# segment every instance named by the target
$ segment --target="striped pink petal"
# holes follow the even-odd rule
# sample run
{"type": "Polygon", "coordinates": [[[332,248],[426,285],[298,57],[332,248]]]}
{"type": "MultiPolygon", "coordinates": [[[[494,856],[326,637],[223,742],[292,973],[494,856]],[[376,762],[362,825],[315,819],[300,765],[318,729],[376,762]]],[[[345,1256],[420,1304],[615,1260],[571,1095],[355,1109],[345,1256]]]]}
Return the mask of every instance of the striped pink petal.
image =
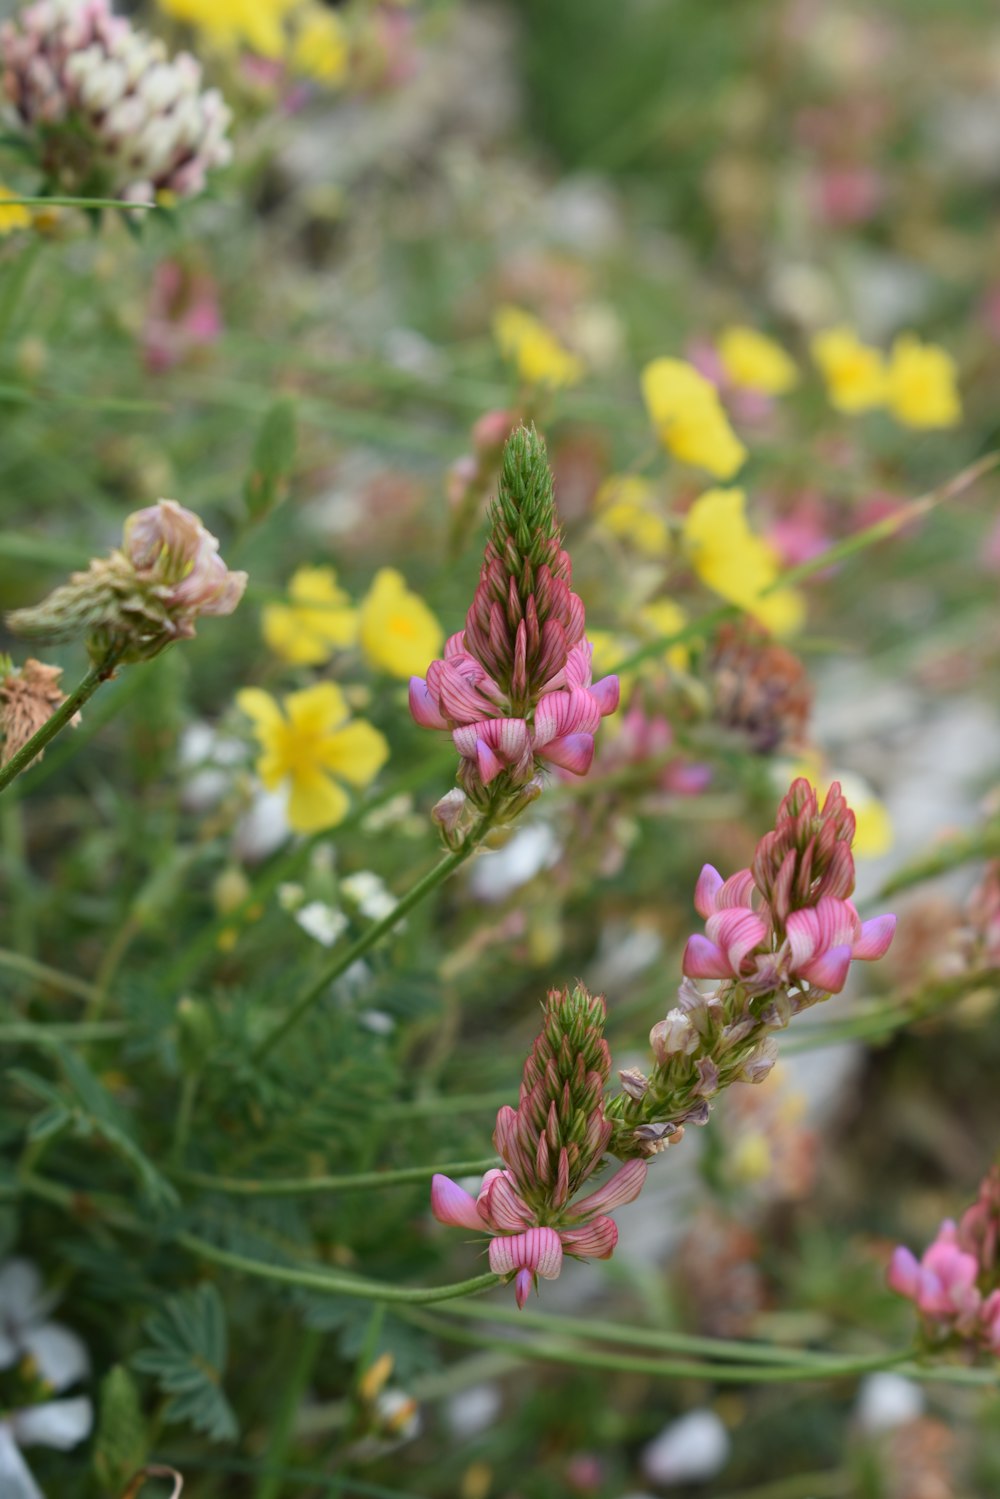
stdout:
{"type": "Polygon", "coordinates": [[[444,659],[451,659],[460,655],[467,655],[464,630],[452,634],[445,643],[444,654],[444,659]]]}
{"type": "Polygon", "coordinates": [[[623,1165],[595,1191],[571,1206],[569,1217],[581,1217],[592,1213],[609,1212],[636,1199],[641,1191],[646,1178],[647,1169],[646,1162],[641,1160],[631,1160],[623,1165]]]}
{"type": "Polygon", "coordinates": [[[687,977],[704,979],[721,978],[733,977],[727,958],[717,946],[701,934],[693,934],[687,941],[682,960],[682,971],[687,977]]]}
{"type": "Polygon", "coordinates": [[[601,679],[590,688],[590,695],[597,704],[602,718],[618,710],[621,692],[618,675],[610,675],[601,679]]]}
{"type": "Polygon", "coordinates": [[[540,757],[578,776],[583,776],[588,772],[593,761],[595,747],[593,734],[579,733],[558,737],[537,750],[540,757]]]}
{"type": "Polygon", "coordinates": [[[804,963],[832,948],[846,946],[851,952],[860,933],[860,921],[851,902],[831,897],[822,897],[815,907],[793,911],[787,916],[786,929],[790,950],[792,971],[799,972],[804,963]]]}
{"type": "Polygon", "coordinates": [[[502,1232],[516,1232],[531,1227],[533,1220],[533,1214],[514,1189],[505,1173],[499,1172],[493,1179],[481,1200],[481,1206],[491,1226],[502,1232]]]}
{"type": "Polygon", "coordinates": [[[751,869],[744,869],[729,877],[723,884],[717,895],[716,904],[717,909],[742,907],[749,908],[755,887],[753,875],[751,869]]]}
{"type": "Polygon", "coordinates": [[[535,1227],[519,1234],[495,1237],[489,1244],[489,1261],[491,1270],[498,1275],[506,1275],[516,1270],[525,1269],[546,1279],[556,1279],[560,1273],[562,1258],[562,1247],[558,1233],[552,1228],[535,1227]]]}
{"type": "Polygon", "coordinates": [[[578,1257],[605,1259],[610,1258],[618,1241],[618,1227],[610,1217],[602,1216],[581,1227],[564,1231],[560,1235],[565,1252],[578,1257]]]}
{"type": "Polygon", "coordinates": [[[717,911],[706,921],[706,936],[726,954],[732,974],[738,975],[744,960],[751,951],[763,942],[768,933],[767,925],[763,919],[746,908],[728,907],[717,911]]]}
{"type": "Polygon", "coordinates": [[[592,679],[591,665],[592,645],[588,640],[581,640],[569,650],[565,667],[565,683],[570,688],[590,688],[592,679]]]}
{"type": "Polygon", "coordinates": [[[849,971],[852,955],[850,947],[840,945],[818,955],[810,961],[800,965],[794,969],[795,976],[806,980],[812,985],[829,993],[838,993],[843,989],[849,971]]]}
{"type": "Polygon", "coordinates": [[[881,958],[887,951],[892,941],[896,925],[896,916],[887,914],[864,922],[861,927],[861,933],[854,946],[854,957],[864,960],[875,960],[881,958]]]}
{"type": "Polygon", "coordinates": [[[568,691],[561,691],[548,694],[539,701],[534,718],[534,741],[536,750],[556,739],[569,735],[596,733],[601,714],[597,703],[587,689],[575,688],[568,691]]]}
{"type": "Polygon", "coordinates": [[[486,1227],[478,1210],[476,1201],[453,1180],[442,1174],[435,1174],[432,1179],[431,1198],[432,1212],[438,1221],[449,1226],[463,1227],[482,1232],[486,1227]]]}
{"type": "Polygon", "coordinates": [[[515,1297],[518,1308],[523,1309],[529,1298],[531,1290],[534,1284],[534,1276],[529,1269],[520,1269],[515,1276],[515,1297]]]}
{"type": "Polygon", "coordinates": [[[695,887],[694,900],[695,909],[706,921],[717,909],[717,897],[723,886],[722,875],[710,864],[704,864],[695,887]]]}
{"type": "Polygon", "coordinates": [[[428,685],[425,679],[415,676],[410,679],[409,690],[409,706],[412,717],[419,726],[432,729],[444,729],[448,726],[434,698],[428,689],[428,685]]]}

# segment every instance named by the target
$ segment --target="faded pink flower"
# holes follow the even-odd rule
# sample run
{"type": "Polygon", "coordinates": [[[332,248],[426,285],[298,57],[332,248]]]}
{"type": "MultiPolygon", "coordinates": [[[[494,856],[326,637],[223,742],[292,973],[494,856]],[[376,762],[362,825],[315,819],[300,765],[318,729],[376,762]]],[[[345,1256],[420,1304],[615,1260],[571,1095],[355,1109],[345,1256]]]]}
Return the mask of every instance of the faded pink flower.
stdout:
{"type": "Polygon", "coordinates": [[[147,368],[153,373],[161,373],[181,363],[193,353],[216,342],[221,335],[222,324],[217,285],[212,277],[203,272],[192,270],[176,259],[160,262],[153,272],[142,340],[143,355],[147,368]]]}

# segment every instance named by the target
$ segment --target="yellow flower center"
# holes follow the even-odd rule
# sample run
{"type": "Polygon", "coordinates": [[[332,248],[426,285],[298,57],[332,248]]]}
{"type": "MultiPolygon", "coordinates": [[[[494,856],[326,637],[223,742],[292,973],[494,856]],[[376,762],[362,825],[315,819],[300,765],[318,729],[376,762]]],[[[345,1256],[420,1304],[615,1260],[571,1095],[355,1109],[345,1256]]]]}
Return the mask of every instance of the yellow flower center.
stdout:
{"type": "Polygon", "coordinates": [[[394,614],[389,617],[388,628],[394,634],[408,640],[416,638],[419,632],[417,624],[411,617],[403,614],[394,614]]]}

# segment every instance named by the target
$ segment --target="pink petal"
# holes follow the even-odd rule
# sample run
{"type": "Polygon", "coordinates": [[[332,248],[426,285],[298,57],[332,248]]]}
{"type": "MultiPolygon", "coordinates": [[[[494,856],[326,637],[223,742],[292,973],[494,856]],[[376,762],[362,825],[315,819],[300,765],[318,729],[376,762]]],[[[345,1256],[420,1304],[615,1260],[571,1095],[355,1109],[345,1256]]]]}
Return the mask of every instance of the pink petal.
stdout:
{"type": "Polygon", "coordinates": [[[854,957],[864,960],[875,960],[881,958],[887,951],[893,939],[897,918],[893,915],[883,915],[864,922],[861,927],[861,933],[854,946],[854,957]]]}
{"type": "Polygon", "coordinates": [[[480,722],[490,711],[491,705],[476,689],[474,682],[452,663],[445,663],[439,679],[439,698],[441,709],[447,717],[460,724],[480,722]]]}
{"type": "Polygon", "coordinates": [[[851,947],[839,946],[820,954],[811,961],[797,966],[793,969],[795,976],[806,980],[812,985],[831,994],[838,993],[843,989],[849,970],[852,956],[851,947]]]}
{"type": "Polygon", "coordinates": [[[568,735],[581,733],[592,734],[596,732],[601,716],[598,704],[588,689],[574,688],[548,694],[539,701],[534,716],[534,741],[536,750],[550,741],[568,735]]]}
{"type": "Polygon", "coordinates": [[[687,977],[708,979],[733,977],[732,971],[725,956],[717,946],[699,933],[688,938],[682,960],[682,971],[687,977]]]}
{"type": "Polygon", "coordinates": [[[410,679],[409,692],[409,706],[412,717],[419,726],[432,729],[447,729],[447,723],[430,693],[425,679],[415,676],[410,679]]]}
{"type": "Polygon", "coordinates": [[[894,1250],[887,1275],[888,1285],[894,1292],[911,1300],[916,1299],[920,1275],[920,1267],[915,1257],[909,1249],[900,1245],[894,1250]]]}
{"type": "Polygon", "coordinates": [[[732,972],[737,975],[746,956],[764,941],[768,934],[768,928],[765,921],[747,908],[728,907],[718,911],[709,918],[706,924],[706,933],[710,941],[718,945],[726,955],[732,972]]]}
{"type": "Polygon", "coordinates": [[[517,1272],[515,1279],[515,1298],[519,1309],[523,1309],[529,1298],[534,1282],[534,1277],[529,1269],[522,1269],[517,1272]]]}
{"type": "Polygon", "coordinates": [[[502,1232],[517,1232],[530,1227],[533,1221],[533,1214],[514,1189],[506,1175],[501,1172],[494,1177],[482,1201],[482,1206],[491,1225],[502,1232]]]}
{"type": "Polygon", "coordinates": [[[694,906],[700,916],[706,920],[714,913],[717,907],[717,897],[724,884],[721,874],[711,864],[704,864],[700,874],[694,891],[694,906]]]}
{"type": "Polygon", "coordinates": [[[597,704],[602,718],[614,712],[618,709],[620,701],[620,682],[617,675],[610,675],[601,679],[590,688],[591,697],[597,704]]]}
{"type": "Polygon", "coordinates": [[[602,1259],[610,1259],[618,1240],[618,1227],[611,1218],[604,1216],[595,1218],[591,1223],[564,1232],[560,1235],[565,1252],[575,1256],[602,1259]]]}
{"type": "Polygon", "coordinates": [[[479,774],[484,786],[489,784],[504,768],[503,763],[483,739],[476,739],[476,757],[479,774]]]}
{"type": "Polygon", "coordinates": [[[564,670],[566,685],[570,688],[590,688],[592,679],[591,664],[592,647],[589,641],[581,640],[569,650],[564,670]]]}
{"type": "Polygon", "coordinates": [[[646,1176],[647,1169],[646,1162],[641,1160],[632,1160],[623,1165],[595,1191],[573,1205],[569,1215],[575,1217],[598,1212],[609,1212],[620,1206],[632,1202],[641,1192],[646,1176]]]}
{"type": "Polygon", "coordinates": [[[500,1236],[491,1240],[489,1248],[490,1269],[496,1274],[505,1275],[523,1268],[548,1279],[557,1279],[561,1268],[562,1247],[558,1233],[550,1228],[536,1227],[515,1235],[500,1236]]]}
{"type": "Polygon", "coordinates": [[[578,776],[586,775],[593,761],[595,747],[593,735],[586,732],[559,737],[537,750],[540,757],[578,776]]]}
{"type": "Polygon", "coordinates": [[[741,907],[750,909],[752,895],[756,887],[752,871],[748,869],[744,869],[726,879],[716,897],[716,909],[741,907]]]}
{"type": "Polygon", "coordinates": [[[463,1227],[483,1232],[485,1226],[474,1199],[453,1180],[442,1174],[435,1174],[432,1179],[431,1200],[432,1212],[439,1222],[450,1226],[463,1227]]]}
{"type": "Polygon", "coordinates": [[[449,660],[460,655],[467,655],[464,631],[458,631],[449,637],[444,648],[444,659],[449,660]]]}

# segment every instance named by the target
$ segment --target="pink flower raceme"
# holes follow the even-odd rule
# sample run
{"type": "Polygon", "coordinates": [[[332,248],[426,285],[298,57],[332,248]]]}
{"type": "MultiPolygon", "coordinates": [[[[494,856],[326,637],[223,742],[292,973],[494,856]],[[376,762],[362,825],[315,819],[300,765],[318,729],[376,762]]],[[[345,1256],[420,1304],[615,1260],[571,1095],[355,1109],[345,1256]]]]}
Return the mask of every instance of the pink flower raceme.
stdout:
{"type": "Polygon", "coordinates": [[[887,1277],[890,1288],[914,1303],[923,1316],[928,1335],[934,1342],[957,1338],[1000,1356],[1000,1289],[997,1285],[997,1243],[1000,1230],[1000,1172],[993,1170],[982,1183],[978,1201],[964,1213],[958,1225],[945,1219],[932,1243],[918,1261],[908,1248],[898,1247],[893,1254],[887,1277]]]}
{"type": "Polygon", "coordinates": [[[595,734],[601,718],[618,707],[619,687],[616,676],[592,683],[590,646],[584,637],[584,606],[571,589],[571,560],[562,548],[544,445],[534,431],[520,427],[506,443],[498,496],[491,509],[491,528],[478,585],[463,630],[449,639],[443,659],[431,663],[425,676],[411,679],[410,712],[421,727],[449,730],[462,761],[458,781],[476,808],[494,813],[524,804],[517,792],[532,785],[538,769],[547,762],[577,775],[585,775],[593,759],[595,734]]]}
{"type": "Polygon", "coordinates": [[[516,1192],[510,1171],[496,1169],[486,1173],[476,1199],[445,1175],[435,1175],[432,1184],[432,1212],[441,1223],[493,1234],[489,1247],[489,1267],[499,1276],[514,1274],[516,1303],[523,1309],[536,1278],[557,1279],[564,1253],[577,1258],[609,1259],[619,1239],[617,1226],[607,1213],[635,1199],[643,1187],[647,1167],[643,1160],[625,1162],[596,1192],[565,1208],[559,1227],[539,1225],[534,1213],[516,1192]]]}
{"type": "Polygon", "coordinates": [[[739,980],[751,994],[764,994],[787,984],[807,982],[814,989],[836,994],[844,987],[852,959],[874,960],[883,956],[892,941],[896,918],[888,914],[862,922],[849,896],[855,884],[850,842],[855,824],[835,782],[820,813],[814,789],[804,780],[796,781],[779,808],[776,830],[760,840],[752,869],[745,869],[725,880],[712,865],[704,866],[696,887],[695,907],[706,920],[706,932],[688,938],[682,965],[684,974],[690,978],[739,980]]]}
{"type": "Polygon", "coordinates": [[[603,1034],[605,1003],[579,986],[572,991],[550,991],[546,1002],[544,1025],[525,1064],[517,1110],[505,1105],[498,1113],[493,1142],[505,1165],[486,1173],[476,1199],[448,1178],[437,1174],[432,1182],[431,1209],[442,1223],[490,1233],[489,1263],[496,1275],[514,1276],[517,1305],[523,1306],[537,1278],[557,1278],[564,1253],[579,1258],[610,1258],[617,1241],[617,1226],[607,1214],[638,1196],[645,1179],[645,1161],[631,1159],[595,1191],[574,1202],[581,1185],[601,1166],[613,1130],[605,1114],[604,1093],[612,1062],[603,1034]]]}

